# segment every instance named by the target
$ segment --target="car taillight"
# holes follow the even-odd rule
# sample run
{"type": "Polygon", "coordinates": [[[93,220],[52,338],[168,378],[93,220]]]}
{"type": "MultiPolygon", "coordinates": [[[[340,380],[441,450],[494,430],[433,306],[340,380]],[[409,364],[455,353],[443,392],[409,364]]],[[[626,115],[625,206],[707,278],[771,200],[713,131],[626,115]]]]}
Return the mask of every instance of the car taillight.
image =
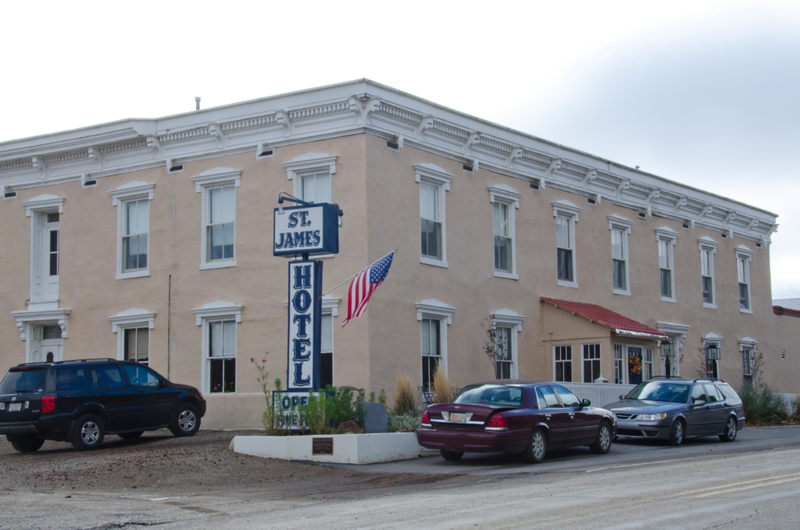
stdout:
{"type": "Polygon", "coordinates": [[[488,430],[499,431],[503,431],[508,430],[506,419],[503,415],[498,413],[491,418],[488,423],[485,429],[488,430]]]}
{"type": "Polygon", "coordinates": [[[55,396],[49,395],[43,395],[42,398],[42,413],[47,413],[53,411],[55,407],[55,396]]]}
{"type": "Polygon", "coordinates": [[[423,413],[423,415],[421,419],[421,425],[427,427],[431,427],[431,425],[429,417],[427,410],[423,413]]]}

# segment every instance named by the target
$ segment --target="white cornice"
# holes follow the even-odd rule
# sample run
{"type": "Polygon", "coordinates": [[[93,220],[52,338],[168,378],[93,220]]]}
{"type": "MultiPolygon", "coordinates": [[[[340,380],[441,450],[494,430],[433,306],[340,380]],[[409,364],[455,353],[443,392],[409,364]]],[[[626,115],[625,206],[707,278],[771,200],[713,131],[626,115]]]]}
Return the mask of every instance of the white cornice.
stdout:
{"type": "Polygon", "coordinates": [[[133,181],[120,186],[117,188],[108,192],[112,198],[112,205],[117,206],[119,199],[147,198],[152,201],[155,184],[137,181],[133,181]]]}
{"type": "Polygon", "coordinates": [[[235,187],[239,187],[242,171],[226,167],[218,167],[203,172],[196,176],[190,177],[196,186],[196,192],[200,194],[203,186],[207,186],[213,184],[219,184],[227,182],[233,183],[235,187]]]}
{"type": "Polygon", "coordinates": [[[131,309],[118,313],[117,315],[107,318],[112,324],[112,332],[117,333],[120,326],[123,327],[130,326],[134,324],[146,324],[149,329],[154,329],[154,319],[157,312],[149,312],[145,310],[137,309],[131,309]]]}
{"type": "Polygon", "coordinates": [[[33,211],[57,210],[59,213],[63,213],[63,206],[65,199],[54,195],[46,194],[35,197],[29,201],[21,202],[22,206],[25,208],[27,217],[29,217],[33,211]]]}
{"type": "Polygon", "coordinates": [[[521,194],[509,186],[503,184],[488,186],[490,194],[490,202],[494,203],[496,201],[514,205],[516,209],[519,209],[521,194]]]}
{"type": "Polygon", "coordinates": [[[446,320],[447,324],[452,324],[452,316],[456,309],[449,306],[445,303],[435,299],[427,299],[416,304],[417,314],[417,320],[420,321],[424,318],[442,319],[446,320]]]}
{"type": "Polygon", "coordinates": [[[31,138],[0,143],[0,183],[21,189],[80,179],[81,173],[91,173],[93,179],[162,165],[167,157],[182,162],[255,150],[263,143],[273,148],[327,138],[366,133],[389,139],[403,138],[403,144],[506,175],[587,196],[654,215],[728,233],[742,238],[768,243],[776,227],[776,214],[675,182],[462,113],[372,81],[359,80],[151,120],[127,120],[31,138]]]}
{"type": "Polygon", "coordinates": [[[216,301],[202,306],[198,308],[191,309],[196,316],[196,325],[201,326],[203,319],[234,317],[237,323],[241,323],[241,314],[243,306],[234,304],[230,302],[220,301],[216,301]]]}

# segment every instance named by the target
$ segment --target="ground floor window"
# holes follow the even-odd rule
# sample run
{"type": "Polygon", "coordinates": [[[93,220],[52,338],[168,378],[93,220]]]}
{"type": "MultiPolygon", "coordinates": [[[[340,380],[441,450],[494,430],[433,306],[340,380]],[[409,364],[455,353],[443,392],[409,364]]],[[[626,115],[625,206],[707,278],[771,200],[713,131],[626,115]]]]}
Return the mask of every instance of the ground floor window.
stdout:
{"type": "Polygon", "coordinates": [[[591,383],[601,376],[601,351],[600,344],[582,344],[583,362],[583,381],[587,383],[591,383]]]}
{"type": "Polygon", "coordinates": [[[752,348],[743,347],[742,350],[743,384],[748,385],[752,385],[753,381],[754,352],[752,348]]]}
{"type": "Polygon", "coordinates": [[[625,376],[626,368],[625,370],[624,349],[624,345],[620,344],[614,344],[615,374],[615,384],[625,384],[625,376]]]}
{"type": "Polygon", "coordinates": [[[570,345],[554,346],[554,361],[555,365],[554,374],[554,380],[561,382],[572,382],[572,346],[570,345]]]}
{"type": "Polygon", "coordinates": [[[645,379],[652,379],[655,375],[654,371],[653,348],[648,347],[643,349],[644,351],[643,370],[645,379]]]}
{"type": "Polygon", "coordinates": [[[125,360],[138,362],[144,364],[149,364],[149,327],[142,327],[140,328],[128,328],[124,329],[123,359],[125,360]]]}
{"type": "Polygon", "coordinates": [[[423,318],[421,325],[421,341],[422,363],[422,386],[425,388],[430,388],[436,371],[439,367],[442,358],[441,321],[437,319],[423,318]]]}
{"type": "Polygon", "coordinates": [[[334,384],[333,373],[333,318],[332,314],[323,314],[321,322],[321,387],[325,388],[334,384]]]}
{"type": "Polygon", "coordinates": [[[495,332],[496,354],[495,362],[496,374],[496,379],[509,379],[513,377],[512,372],[513,365],[512,344],[512,329],[507,327],[497,327],[495,332]]]}
{"type": "Polygon", "coordinates": [[[208,323],[208,346],[207,357],[209,377],[209,393],[232,393],[236,391],[236,320],[227,321],[213,321],[208,323]]]}

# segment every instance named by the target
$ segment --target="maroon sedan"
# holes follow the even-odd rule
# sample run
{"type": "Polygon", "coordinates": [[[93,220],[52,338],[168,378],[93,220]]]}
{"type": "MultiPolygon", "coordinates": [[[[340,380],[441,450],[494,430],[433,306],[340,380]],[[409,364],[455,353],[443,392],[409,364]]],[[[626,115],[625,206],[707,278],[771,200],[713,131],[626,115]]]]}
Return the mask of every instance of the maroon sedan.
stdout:
{"type": "Polygon", "coordinates": [[[612,413],[604,409],[591,407],[588,399],[580,400],[564,386],[550,382],[511,380],[498,380],[466,386],[451,403],[430,405],[422,416],[421,427],[417,432],[418,443],[423,447],[440,450],[443,457],[449,461],[459,460],[465,452],[495,452],[520,453],[528,462],[541,462],[548,448],[588,445],[594,453],[603,454],[607,453],[616,434],[616,420],[612,413]]]}

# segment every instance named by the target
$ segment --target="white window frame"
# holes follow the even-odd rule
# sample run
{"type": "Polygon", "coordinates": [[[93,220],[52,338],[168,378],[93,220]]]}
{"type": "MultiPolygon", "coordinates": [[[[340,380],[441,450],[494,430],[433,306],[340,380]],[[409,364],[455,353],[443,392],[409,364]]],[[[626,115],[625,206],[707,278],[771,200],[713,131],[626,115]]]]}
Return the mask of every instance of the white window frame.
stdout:
{"type": "Polygon", "coordinates": [[[293,195],[302,200],[302,177],[314,174],[327,172],[330,177],[330,189],[331,202],[333,197],[332,190],[333,176],[336,172],[336,161],[339,156],[326,153],[311,152],[296,157],[290,161],[282,163],[287,171],[287,179],[293,181],[293,195]]]}
{"type": "Polygon", "coordinates": [[[614,370],[615,384],[627,384],[628,374],[628,366],[626,354],[626,344],[614,343],[614,364],[615,372],[614,370]],[[618,372],[620,377],[618,378],[618,372]]]}
{"type": "Polygon", "coordinates": [[[509,346],[511,354],[511,379],[519,378],[518,351],[518,336],[522,331],[522,324],[526,317],[517,313],[510,309],[502,309],[490,314],[492,329],[496,329],[499,327],[506,328],[511,330],[510,336],[511,342],[509,346]]]}
{"type": "Polygon", "coordinates": [[[574,382],[575,377],[574,362],[574,350],[572,344],[561,344],[557,345],[553,345],[552,348],[553,372],[553,376],[552,380],[555,382],[574,382]],[[565,363],[568,361],[562,360],[556,360],[556,348],[569,348],[570,357],[569,361],[570,367],[571,380],[567,381],[557,380],[557,367],[558,363],[565,363]]]}
{"type": "Polygon", "coordinates": [[[599,365],[599,370],[597,374],[592,373],[592,380],[588,383],[595,383],[597,379],[602,379],[602,347],[601,343],[583,343],[581,346],[581,382],[586,383],[586,363],[587,361],[591,362],[598,361],[599,365]],[[598,358],[587,358],[587,354],[590,347],[596,347],[597,347],[598,358]]]}
{"type": "Polygon", "coordinates": [[[754,251],[743,245],[741,245],[735,248],[737,263],[737,300],[741,300],[740,293],[740,284],[744,283],[747,287],[748,307],[743,309],[740,302],[739,307],[741,313],[753,314],[753,305],[750,268],[754,251]],[[741,266],[743,269],[744,278],[738,273],[741,266]]]}
{"type": "MultiPolygon", "coordinates": [[[[420,323],[420,342],[421,340],[421,327],[423,319],[440,320],[441,358],[439,362],[439,368],[444,369],[444,373],[448,374],[447,335],[447,326],[452,325],[452,317],[455,311],[454,307],[449,306],[445,303],[435,299],[428,299],[416,304],[417,315],[417,319],[420,323]]],[[[420,381],[422,381],[422,366],[420,357],[420,381]]]]}
{"type": "Polygon", "coordinates": [[[717,344],[720,351],[719,355],[719,359],[713,361],[715,363],[717,378],[722,378],[720,367],[721,360],[722,354],[722,342],[724,338],[713,333],[707,333],[703,338],[703,357],[708,363],[708,359],[706,357],[706,349],[709,344],[717,344]]]}
{"type": "Polygon", "coordinates": [[[495,277],[518,280],[519,276],[517,272],[516,257],[517,257],[515,227],[516,223],[515,218],[515,211],[519,208],[519,204],[522,194],[517,192],[509,186],[502,184],[488,187],[490,200],[492,204],[492,213],[493,235],[495,231],[494,222],[494,203],[506,206],[508,214],[508,237],[511,243],[511,258],[510,260],[511,268],[510,272],[499,270],[495,267],[494,272],[495,277]]]}
{"type": "Polygon", "coordinates": [[[240,187],[241,173],[243,171],[225,167],[216,167],[191,178],[195,185],[195,191],[201,194],[201,227],[200,270],[217,269],[237,266],[236,257],[236,206],[234,210],[234,251],[232,259],[208,260],[207,237],[209,194],[210,189],[234,185],[234,199],[236,203],[236,188],[240,187]]]}
{"type": "Polygon", "coordinates": [[[241,364],[238,360],[238,345],[239,335],[238,324],[242,322],[241,314],[243,306],[223,301],[216,301],[191,310],[196,316],[196,325],[202,327],[201,366],[201,379],[202,391],[207,394],[211,394],[210,390],[209,347],[209,324],[213,322],[234,320],[237,326],[236,335],[236,373],[235,377],[236,383],[236,391],[231,393],[218,393],[222,395],[233,395],[238,394],[240,378],[238,373],[241,368],[241,364]]]}
{"type": "Polygon", "coordinates": [[[631,296],[630,281],[629,244],[629,237],[634,221],[630,220],[623,216],[616,214],[608,215],[609,227],[613,238],[613,231],[621,231],[623,252],[623,259],[625,270],[625,289],[619,289],[614,287],[613,281],[613,264],[614,258],[612,252],[612,288],[613,294],[627,296],[631,296]]]}
{"type": "Polygon", "coordinates": [[[745,377],[749,376],[750,378],[749,384],[755,384],[754,362],[757,351],[758,341],[755,340],[749,337],[745,337],[739,340],[739,349],[742,357],[742,361],[743,383],[746,383],[745,377]],[[749,373],[745,371],[745,352],[749,350],[749,357],[748,361],[749,367],[749,373]]]}
{"type": "Polygon", "coordinates": [[[705,264],[704,259],[704,253],[707,253],[708,257],[708,266],[709,268],[708,275],[711,279],[711,292],[712,302],[708,303],[703,300],[703,307],[708,308],[716,309],[717,295],[715,283],[715,256],[718,242],[706,236],[704,236],[698,239],[701,261],[701,298],[703,293],[702,280],[705,277],[703,269],[705,264]]]}
{"type": "MultiPolygon", "coordinates": [[[[129,309],[108,318],[112,325],[112,333],[117,333],[117,353],[116,358],[119,360],[124,360],[125,337],[125,329],[146,328],[149,330],[154,330],[154,320],[156,315],[156,311],[150,312],[140,309],[129,309]]],[[[148,332],[148,366],[152,360],[151,337],[151,333],[148,332]]]]}
{"type": "MultiPolygon", "coordinates": [[[[557,285],[565,287],[578,288],[577,276],[576,239],[575,237],[576,233],[575,225],[579,220],[579,214],[582,209],[566,199],[552,202],[554,219],[561,217],[566,218],[568,222],[569,235],[571,247],[572,275],[572,281],[557,279],[557,285]]],[[[556,269],[558,262],[556,259],[556,269]]]]}
{"type": "Polygon", "coordinates": [[[322,318],[330,317],[332,321],[330,342],[331,340],[331,376],[332,384],[335,384],[335,347],[334,340],[336,328],[334,318],[338,316],[338,307],[341,300],[340,298],[334,298],[329,295],[325,295],[322,299],[322,318]]]}
{"type": "MultiPolygon", "coordinates": [[[[46,295],[50,289],[47,284],[48,280],[44,273],[45,262],[44,255],[47,221],[47,214],[56,213],[63,214],[64,198],[48,194],[44,194],[21,203],[25,210],[26,216],[31,218],[30,253],[30,291],[28,310],[36,310],[40,308],[44,310],[54,309],[58,307],[58,296],[54,297],[46,295]]],[[[61,262],[59,263],[59,281],[60,277],[61,262]]],[[[59,240],[62,238],[59,231],[59,240]]]]}
{"type": "MultiPolygon", "coordinates": [[[[112,198],[112,206],[117,207],[117,258],[116,279],[118,280],[150,276],[150,267],[151,259],[150,252],[150,223],[148,218],[148,230],[147,267],[127,272],[124,269],[125,257],[123,253],[123,242],[125,222],[125,203],[142,200],[153,201],[155,184],[137,181],[133,181],[122,185],[115,189],[108,192],[112,198]]],[[[150,208],[147,215],[150,217],[150,208]]]]}
{"type": "Polygon", "coordinates": [[[659,246],[664,242],[667,253],[670,267],[666,270],[670,270],[671,292],[671,297],[664,296],[661,292],[661,269],[659,257],[658,251],[655,257],[659,260],[658,265],[659,276],[658,277],[658,288],[661,301],[672,303],[677,303],[675,288],[676,287],[675,274],[674,248],[678,233],[665,225],[656,229],[656,239],[659,246]]]}
{"type": "MultiPolygon", "coordinates": [[[[447,259],[447,246],[446,242],[447,238],[446,219],[446,193],[450,191],[450,184],[454,176],[435,164],[425,163],[414,165],[415,175],[415,179],[418,184],[423,182],[439,188],[437,195],[441,227],[441,260],[436,259],[424,256],[420,253],[420,263],[446,268],[450,268],[447,259]]],[[[421,231],[421,216],[417,216],[420,217],[420,225],[418,225],[418,237],[420,237],[421,231]]]]}
{"type": "Polygon", "coordinates": [[[656,375],[655,368],[654,352],[654,348],[645,346],[643,349],[642,368],[643,372],[642,376],[643,376],[642,380],[644,381],[650,379],[656,375]]]}
{"type": "Polygon", "coordinates": [[[673,355],[671,364],[674,374],[668,374],[666,370],[666,358],[661,355],[661,375],[671,375],[675,377],[680,377],[680,351],[683,349],[688,331],[692,326],[664,321],[657,321],[657,330],[666,334],[673,343],[673,355]]]}

